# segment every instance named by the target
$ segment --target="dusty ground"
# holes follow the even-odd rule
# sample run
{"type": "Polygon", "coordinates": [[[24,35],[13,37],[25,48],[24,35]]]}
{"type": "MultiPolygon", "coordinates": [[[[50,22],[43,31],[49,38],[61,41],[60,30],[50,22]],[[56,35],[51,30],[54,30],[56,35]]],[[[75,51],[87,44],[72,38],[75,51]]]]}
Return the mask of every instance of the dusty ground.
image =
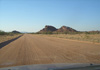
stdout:
{"type": "Polygon", "coordinates": [[[81,42],[66,40],[61,38],[49,37],[37,35],[25,34],[23,36],[16,40],[4,47],[0,49],[0,67],[15,66],[22,65],[39,64],[58,63],[100,63],[100,44],[96,44],[81,42]]]}

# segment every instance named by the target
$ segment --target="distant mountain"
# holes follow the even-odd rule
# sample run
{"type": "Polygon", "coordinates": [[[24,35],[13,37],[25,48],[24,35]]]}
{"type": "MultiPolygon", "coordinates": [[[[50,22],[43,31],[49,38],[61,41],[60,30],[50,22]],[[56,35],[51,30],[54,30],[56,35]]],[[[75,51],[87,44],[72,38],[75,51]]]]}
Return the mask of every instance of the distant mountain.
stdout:
{"type": "Polygon", "coordinates": [[[48,32],[52,32],[58,30],[56,28],[52,26],[46,25],[44,29],[43,27],[43,29],[39,31],[39,33],[48,32]]]}
{"type": "Polygon", "coordinates": [[[33,32],[28,32],[22,31],[19,33],[31,33],[33,32]]]}
{"type": "Polygon", "coordinates": [[[97,34],[99,34],[100,32],[100,31],[96,30],[98,31],[88,31],[88,33],[97,34]]]}
{"type": "Polygon", "coordinates": [[[60,33],[67,32],[78,32],[76,30],[70,27],[62,26],[62,27],[55,31],[56,32],[60,33]]]}
{"type": "Polygon", "coordinates": [[[88,31],[91,32],[96,33],[100,33],[100,31],[96,30],[98,31],[88,31]]]}
{"type": "Polygon", "coordinates": [[[13,31],[11,32],[13,33],[20,33],[20,32],[15,30],[13,31]]]}

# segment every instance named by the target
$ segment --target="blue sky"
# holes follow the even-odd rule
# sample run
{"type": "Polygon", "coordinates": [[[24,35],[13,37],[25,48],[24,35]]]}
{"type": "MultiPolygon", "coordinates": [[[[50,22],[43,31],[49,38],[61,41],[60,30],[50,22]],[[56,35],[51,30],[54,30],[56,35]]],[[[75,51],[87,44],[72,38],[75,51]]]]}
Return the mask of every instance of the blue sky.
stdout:
{"type": "Polygon", "coordinates": [[[57,27],[55,28],[59,28],[64,25],[67,26],[71,27],[77,30],[82,31],[99,30],[100,30],[100,0],[0,0],[0,30],[9,31],[16,30],[20,31],[35,32],[39,31],[41,29],[46,25],[51,25],[57,27]]]}

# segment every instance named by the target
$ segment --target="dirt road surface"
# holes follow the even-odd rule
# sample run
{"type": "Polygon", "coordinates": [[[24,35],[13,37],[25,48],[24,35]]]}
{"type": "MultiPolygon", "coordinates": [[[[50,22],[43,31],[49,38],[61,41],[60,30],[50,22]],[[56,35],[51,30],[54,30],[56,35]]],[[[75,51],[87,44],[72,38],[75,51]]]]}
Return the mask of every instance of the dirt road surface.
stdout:
{"type": "Polygon", "coordinates": [[[23,36],[7,45],[0,49],[0,67],[14,66],[23,65],[39,64],[43,64],[60,63],[100,63],[100,45],[98,44],[87,43],[83,42],[71,41],[66,39],[66,40],[64,39],[51,37],[47,37],[38,35],[24,34],[23,36]]]}

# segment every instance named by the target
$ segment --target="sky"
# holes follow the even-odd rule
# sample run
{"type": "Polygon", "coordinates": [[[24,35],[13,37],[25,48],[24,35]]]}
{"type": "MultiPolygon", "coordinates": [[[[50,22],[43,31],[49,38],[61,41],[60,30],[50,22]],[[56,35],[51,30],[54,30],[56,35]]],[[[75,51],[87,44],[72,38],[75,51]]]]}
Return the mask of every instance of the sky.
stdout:
{"type": "Polygon", "coordinates": [[[12,31],[14,30],[28,32],[36,32],[40,30],[46,26],[44,25],[51,25],[57,27],[55,28],[60,28],[62,26],[67,26],[75,29],[79,31],[87,31],[96,30],[100,30],[100,0],[0,0],[0,30],[7,31],[12,31]]]}

